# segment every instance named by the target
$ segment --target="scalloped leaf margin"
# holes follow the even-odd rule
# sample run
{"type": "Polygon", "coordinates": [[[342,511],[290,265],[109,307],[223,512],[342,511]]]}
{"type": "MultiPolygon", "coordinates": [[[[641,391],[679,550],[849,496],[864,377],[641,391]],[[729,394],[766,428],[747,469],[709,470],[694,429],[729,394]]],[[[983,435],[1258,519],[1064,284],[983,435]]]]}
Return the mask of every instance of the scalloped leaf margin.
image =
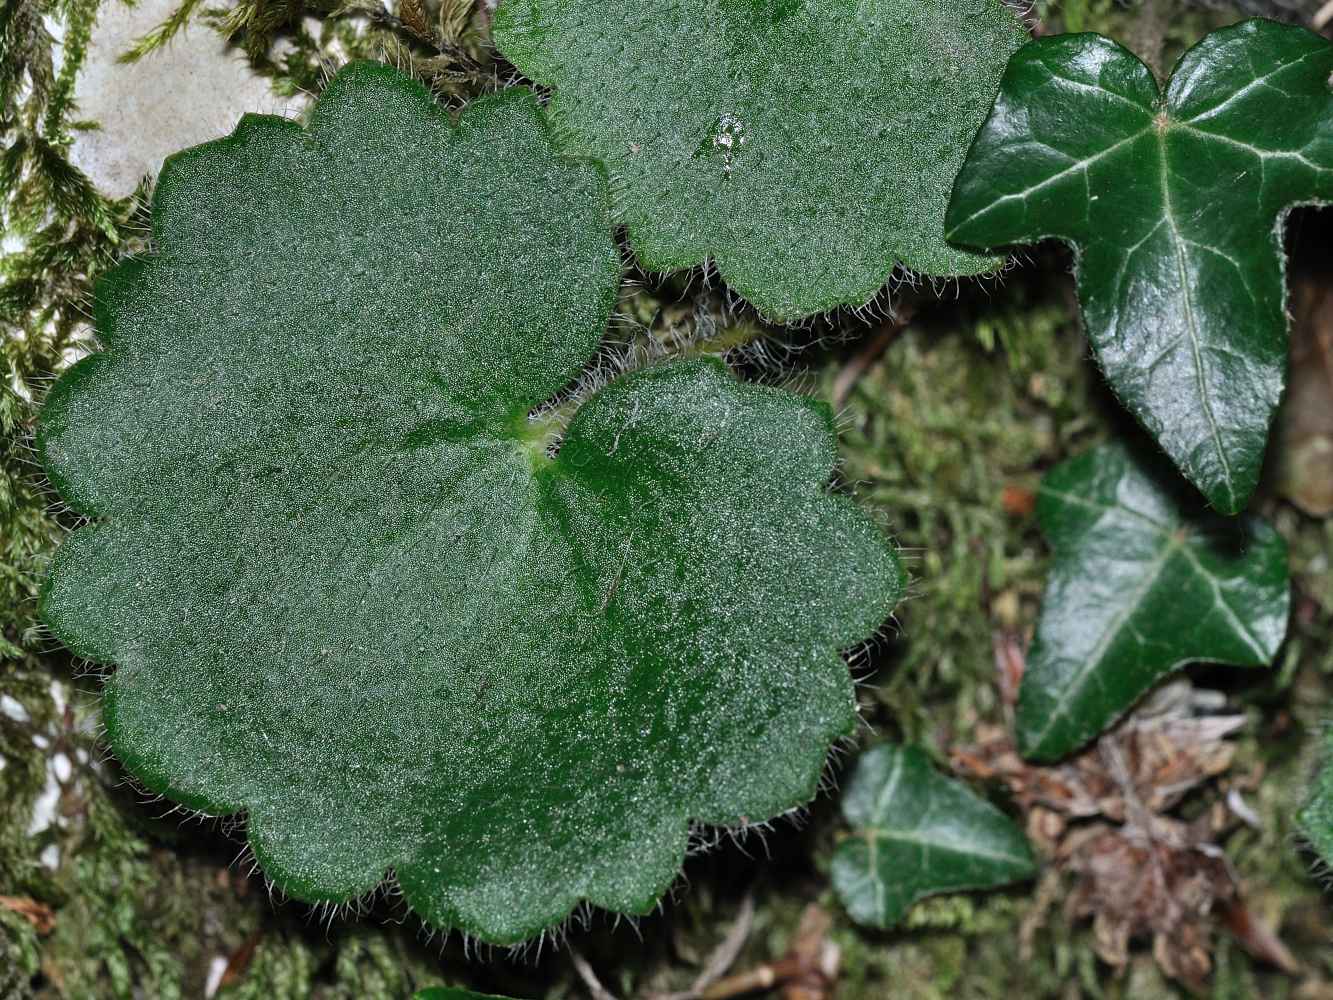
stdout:
{"type": "Polygon", "coordinates": [[[739,384],[719,361],[680,362],[625,376],[585,402],[553,457],[527,414],[566,385],[597,349],[621,273],[600,168],[557,155],[533,96],[520,88],[475,103],[454,126],[425,90],[383,65],[353,64],[329,84],[304,127],[280,119],[247,117],[232,136],[171,158],[154,196],[155,253],[123,263],[98,288],[95,320],[104,351],[77,364],[54,388],[43,411],[38,443],[48,473],[70,505],[93,519],[60,549],[42,595],[45,620],[75,652],[118,667],[106,684],[105,719],[114,752],[147,787],[209,814],[246,812],[250,844],[266,873],[292,897],[337,902],[374,889],[392,869],[409,905],[427,921],[497,943],[519,942],[562,920],[581,899],[626,914],[647,912],[678,872],[691,822],[743,826],[809,801],[833,741],[851,732],[855,703],[841,650],[879,627],[903,588],[893,546],[848,498],[828,492],[837,447],[828,407],[776,390],[739,384]]]}
{"type": "Polygon", "coordinates": [[[923,275],[954,276],[993,271],[1002,261],[949,245],[942,227],[953,179],[994,98],[1007,59],[1026,39],[1019,19],[999,0],[871,0],[851,6],[820,0],[504,0],[495,10],[494,37],[499,50],[529,77],[556,89],[549,109],[566,148],[605,163],[617,195],[617,213],[642,264],[663,272],[714,260],[728,285],[773,320],[788,321],[874,298],[897,264],[923,275]]]}

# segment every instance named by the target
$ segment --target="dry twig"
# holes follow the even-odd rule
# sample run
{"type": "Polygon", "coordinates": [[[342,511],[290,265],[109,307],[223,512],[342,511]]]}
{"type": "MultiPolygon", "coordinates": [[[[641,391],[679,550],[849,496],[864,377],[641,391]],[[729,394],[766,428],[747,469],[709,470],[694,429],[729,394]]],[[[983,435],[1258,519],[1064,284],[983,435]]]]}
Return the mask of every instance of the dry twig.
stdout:
{"type": "Polygon", "coordinates": [[[841,409],[858,381],[894,340],[911,323],[912,311],[906,307],[900,307],[898,314],[890,319],[866,345],[846,363],[837,376],[832,391],[832,402],[835,410],[841,409]]]}

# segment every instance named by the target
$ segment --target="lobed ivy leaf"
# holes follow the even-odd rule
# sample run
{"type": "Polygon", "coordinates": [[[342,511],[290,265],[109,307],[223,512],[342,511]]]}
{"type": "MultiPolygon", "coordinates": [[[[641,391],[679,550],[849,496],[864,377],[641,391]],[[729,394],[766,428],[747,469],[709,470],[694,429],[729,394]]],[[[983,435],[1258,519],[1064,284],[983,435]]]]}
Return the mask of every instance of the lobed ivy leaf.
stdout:
{"type": "Polygon", "coordinates": [[[1046,474],[1039,489],[1037,513],[1053,551],[1053,563],[1020,689],[1016,717],[1017,744],[1023,756],[1044,761],[1063,757],[1103,731],[1159,679],[1191,660],[1247,666],[1269,665],[1286,634],[1290,598],[1286,543],[1268,523],[1249,515],[1234,520],[1203,510],[1169,467],[1136,456],[1120,445],[1107,445],[1068,460],[1046,474]]]}
{"type": "Polygon", "coordinates": [[[960,783],[936,773],[924,751],[914,746],[881,745],[863,754],[841,802],[844,814],[855,831],[835,851],[832,868],[833,887],[851,916],[860,923],[886,928],[897,923],[913,903],[935,893],[996,887],[1031,877],[1037,868],[1025,835],[1005,814],[960,783]]]}
{"type": "Polygon", "coordinates": [[[1253,19],[1212,33],[1183,56],[1163,91],[1145,64],[1110,39],[1090,34],[1048,37],[1029,43],[1011,59],[995,105],[958,178],[946,223],[950,240],[985,248],[1055,237],[1073,245],[1084,323],[1102,367],[1117,394],[1215,508],[1227,514],[1243,510],[1258,480],[1269,426],[1283,389],[1287,350],[1282,228],[1286,213],[1295,205],[1333,200],[1333,44],[1304,28],[1253,19]]]}
{"type": "Polygon", "coordinates": [[[728,284],[772,319],[790,320],[842,305],[865,303],[880,290],[896,263],[929,276],[971,274],[997,268],[999,260],[952,247],[944,240],[943,221],[952,181],[994,97],[1006,60],[1025,39],[1020,22],[1000,0],[877,0],[851,5],[822,0],[501,0],[495,13],[494,37],[501,52],[529,77],[556,89],[549,109],[567,148],[605,163],[617,194],[617,213],[642,264],[657,271],[685,268],[712,258],[728,284]]]}
{"type": "Polygon", "coordinates": [[[1333,866],[1333,732],[1326,732],[1324,736],[1324,764],[1316,776],[1314,785],[1298,818],[1299,828],[1325,865],[1333,866]]]}
{"type": "Polygon", "coordinates": [[[391,869],[409,905],[428,922],[499,943],[520,941],[563,919],[580,900],[628,914],[650,910],[680,867],[692,822],[733,825],[768,819],[812,797],[831,743],[852,731],[855,699],[841,650],[873,632],[890,613],[904,582],[892,545],[850,500],[827,489],[836,454],[833,418],[824,404],[736,381],[719,361],[680,362],[631,374],[594,395],[574,416],[556,455],[527,414],[569,383],[595,352],[621,275],[603,174],[594,164],[557,157],[533,95],[513,89],[471,105],[454,126],[425,90],[387,67],[358,63],[338,74],[312,111],[309,125],[248,116],[230,137],[172,157],[153,199],[154,253],[123,263],[98,288],[95,322],[104,350],[73,367],[54,388],[42,414],[38,446],[53,484],[92,523],[72,534],[56,557],[42,595],[45,621],[77,654],[118,667],[104,689],[107,738],[122,762],[148,788],[208,814],[246,813],[250,845],[264,870],[290,896],[338,902],[376,888],[391,869]]]}

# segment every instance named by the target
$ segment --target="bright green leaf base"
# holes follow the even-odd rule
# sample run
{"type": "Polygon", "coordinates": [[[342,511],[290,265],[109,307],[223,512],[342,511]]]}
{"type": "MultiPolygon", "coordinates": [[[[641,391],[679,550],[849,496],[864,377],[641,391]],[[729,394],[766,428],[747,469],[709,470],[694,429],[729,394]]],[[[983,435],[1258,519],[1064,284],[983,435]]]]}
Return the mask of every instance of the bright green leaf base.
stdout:
{"type": "Polygon", "coordinates": [[[1060,464],[1043,478],[1038,499],[1038,516],[1055,556],[1021,686],[1016,721],[1018,747],[1025,756],[1046,761],[1066,755],[1103,731],[1159,679],[1191,660],[1250,666],[1269,665],[1286,633],[1290,601],[1286,543],[1267,522],[1251,516],[1231,520],[1202,510],[1166,463],[1137,457],[1121,446],[1103,446],[1060,464]]]}
{"type": "Polygon", "coordinates": [[[505,0],[498,5],[493,33],[501,52],[531,78],[556,88],[550,111],[566,147],[606,163],[617,195],[617,212],[642,263],[656,270],[682,269],[712,257],[729,285],[771,318],[789,320],[845,304],[862,305],[880,290],[896,263],[928,275],[972,274],[996,268],[998,260],[952,247],[943,238],[943,220],[953,178],[996,93],[1005,61],[1025,39],[1019,20],[998,0],[875,0],[851,5],[815,0],[505,0]]]}
{"type": "Polygon", "coordinates": [[[1053,36],[1029,43],[1009,62],[997,101],[957,181],[947,220],[948,238],[970,246],[995,247],[1054,237],[1076,248],[1079,296],[1089,337],[1113,389],[1217,510],[1231,515],[1243,509],[1258,482],[1269,426],[1283,390],[1287,349],[1282,219],[1293,205],[1333,200],[1333,44],[1307,30],[1253,19],[1209,35],[1182,58],[1163,93],[1144,64],[1110,39],[1094,35],[1053,36]]]}
{"type": "Polygon", "coordinates": [[[733,825],[765,820],[810,800],[831,742],[851,732],[855,701],[840,650],[870,635],[889,615],[903,584],[891,544],[848,499],[828,492],[836,445],[828,408],[786,393],[739,384],[719,362],[680,363],[624,377],[583,405],[554,459],[535,446],[527,412],[566,385],[595,351],[618,285],[619,263],[599,169],[556,156],[530,93],[509,91],[470,106],[455,128],[422,88],[383,66],[356,63],[331,82],[305,128],[273,118],[246,118],[233,136],[171,158],[154,198],[155,252],[119,266],[99,287],[96,322],[105,350],[76,365],[52,390],[38,440],[49,476],[72,506],[93,519],[59,551],[42,598],[46,622],[78,654],[117,666],[105,689],[110,746],[146,787],[206,813],[246,812],[250,842],[266,873],[293,897],[338,901],[375,888],[392,869],[409,905],[431,923],[497,942],[518,942],[563,919],[581,899],[621,912],[647,912],[677,873],[692,822],[733,825]]]}

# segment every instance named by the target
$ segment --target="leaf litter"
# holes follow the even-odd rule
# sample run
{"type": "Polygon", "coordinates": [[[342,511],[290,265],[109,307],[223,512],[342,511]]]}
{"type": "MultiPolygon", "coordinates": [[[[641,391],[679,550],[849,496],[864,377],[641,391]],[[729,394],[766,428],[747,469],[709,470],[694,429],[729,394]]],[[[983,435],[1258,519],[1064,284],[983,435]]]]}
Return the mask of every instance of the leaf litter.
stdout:
{"type": "Polygon", "coordinates": [[[1154,959],[1163,972],[1194,992],[1201,991],[1214,965],[1215,937],[1220,927],[1228,930],[1252,955],[1296,976],[1302,968],[1274,932],[1246,907],[1243,889],[1224,852],[1224,840],[1241,824],[1257,823],[1242,794],[1258,785],[1261,773],[1232,774],[1236,746],[1231,738],[1246,725],[1246,715],[1227,712],[1225,696],[1180,679],[1157,689],[1120,723],[1082,751],[1050,766],[1027,763],[1016,751],[1011,724],[1026,653],[1017,634],[1000,631],[995,638],[998,684],[1007,724],[979,723],[975,742],[952,749],[953,768],[961,774],[1004,785],[1025,817],[1028,836],[1049,868],[1022,928],[1024,959],[1031,957],[1034,939],[1055,901],[1063,895],[1066,920],[1091,919],[1093,947],[1098,957],[1120,973],[1129,966],[1133,942],[1150,940],[1154,959]]]}

